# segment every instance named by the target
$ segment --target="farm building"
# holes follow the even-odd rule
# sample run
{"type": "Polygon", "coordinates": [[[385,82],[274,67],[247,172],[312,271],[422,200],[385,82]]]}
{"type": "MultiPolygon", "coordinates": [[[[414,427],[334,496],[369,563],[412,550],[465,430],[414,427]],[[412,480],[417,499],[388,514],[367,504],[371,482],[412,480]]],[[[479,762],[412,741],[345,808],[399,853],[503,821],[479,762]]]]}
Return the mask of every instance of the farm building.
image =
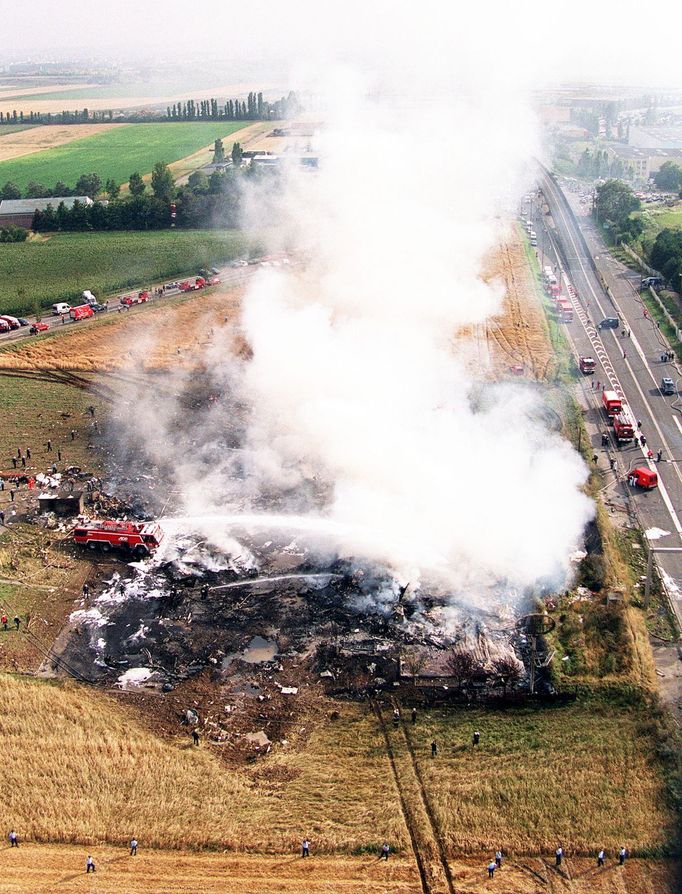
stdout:
{"type": "Polygon", "coordinates": [[[13,225],[27,228],[31,227],[35,210],[44,211],[49,204],[56,210],[59,204],[63,202],[66,208],[71,208],[76,201],[86,205],[93,205],[93,200],[86,196],[77,196],[73,197],[59,197],[24,199],[8,200],[0,201],[0,227],[13,225]]]}

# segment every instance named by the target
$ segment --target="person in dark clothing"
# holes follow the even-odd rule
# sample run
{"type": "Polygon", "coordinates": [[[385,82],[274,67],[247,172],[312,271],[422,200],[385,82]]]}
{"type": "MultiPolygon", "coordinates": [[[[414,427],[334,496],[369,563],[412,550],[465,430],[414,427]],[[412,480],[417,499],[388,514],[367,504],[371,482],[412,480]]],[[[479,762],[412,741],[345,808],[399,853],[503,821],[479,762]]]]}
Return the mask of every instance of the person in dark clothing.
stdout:
{"type": "Polygon", "coordinates": [[[84,598],[87,598],[89,594],[89,586],[87,582],[85,582],[82,587],[82,594],[84,598]]]}
{"type": "Polygon", "coordinates": [[[61,448],[57,448],[57,453],[58,461],[61,461],[62,457],[61,450],[61,448]]]}
{"type": "Polygon", "coordinates": [[[0,525],[4,526],[5,522],[5,515],[4,511],[0,510],[0,525]]]}
{"type": "Polygon", "coordinates": [[[400,710],[396,707],[393,712],[393,722],[394,726],[398,726],[400,722],[400,710]]]}
{"type": "Polygon", "coordinates": [[[642,447],[646,446],[647,441],[645,436],[643,434],[640,436],[640,440],[642,447]]]}
{"type": "Polygon", "coordinates": [[[18,616],[14,616],[13,622],[17,631],[19,631],[20,625],[20,619],[18,616]]]}
{"type": "Polygon", "coordinates": [[[30,461],[31,457],[31,449],[27,447],[26,450],[26,456],[30,461]]]}
{"type": "Polygon", "coordinates": [[[606,433],[602,433],[601,438],[601,443],[602,447],[606,447],[608,445],[609,441],[608,436],[606,433]]]}
{"type": "Polygon", "coordinates": [[[205,600],[206,599],[208,598],[209,592],[209,585],[206,583],[204,583],[201,588],[201,598],[205,600]]]}
{"type": "Polygon", "coordinates": [[[23,457],[21,458],[22,468],[26,468],[26,457],[21,456],[23,457]]]}
{"type": "Polygon", "coordinates": [[[472,736],[472,742],[473,746],[477,746],[479,744],[480,740],[480,733],[479,731],[475,731],[472,736]]]}
{"type": "Polygon", "coordinates": [[[198,747],[200,742],[200,738],[199,734],[195,728],[192,732],[193,744],[198,747]]]}
{"type": "Polygon", "coordinates": [[[431,743],[431,754],[432,758],[435,758],[437,754],[437,744],[434,739],[431,743]]]}
{"type": "Polygon", "coordinates": [[[48,439],[46,445],[48,454],[50,451],[51,453],[52,447],[52,443],[50,439],[48,439]]]}
{"type": "Polygon", "coordinates": [[[73,441],[75,440],[76,432],[73,428],[70,433],[71,437],[72,442],[73,441]]]}
{"type": "Polygon", "coordinates": [[[416,707],[413,707],[411,713],[411,721],[414,726],[416,724],[417,716],[417,712],[416,707]]]}
{"type": "Polygon", "coordinates": [[[12,457],[13,468],[16,469],[17,467],[17,459],[16,457],[12,457]]]}
{"type": "Polygon", "coordinates": [[[15,830],[13,828],[9,834],[10,847],[18,847],[19,845],[18,836],[15,830]]]}
{"type": "Polygon", "coordinates": [[[390,852],[390,847],[388,843],[384,841],[381,848],[381,859],[388,860],[390,852]]]}
{"type": "Polygon", "coordinates": [[[656,458],[656,462],[659,463],[662,461],[662,449],[660,449],[657,451],[656,458]]]}
{"type": "Polygon", "coordinates": [[[10,498],[11,502],[14,502],[15,500],[15,489],[11,489],[10,492],[10,498]]]}

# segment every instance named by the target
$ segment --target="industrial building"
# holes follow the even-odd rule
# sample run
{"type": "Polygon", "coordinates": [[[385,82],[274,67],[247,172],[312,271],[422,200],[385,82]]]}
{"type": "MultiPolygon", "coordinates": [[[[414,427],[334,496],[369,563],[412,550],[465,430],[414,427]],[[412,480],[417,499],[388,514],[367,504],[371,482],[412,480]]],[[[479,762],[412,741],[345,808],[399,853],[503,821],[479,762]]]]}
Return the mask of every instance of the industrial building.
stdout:
{"type": "Polygon", "coordinates": [[[34,214],[36,210],[44,211],[50,204],[56,210],[62,202],[66,208],[71,208],[77,201],[85,205],[92,205],[94,201],[87,196],[75,196],[73,197],[58,197],[6,200],[0,201],[0,227],[15,226],[30,228],[32,224],[34,214]]]}

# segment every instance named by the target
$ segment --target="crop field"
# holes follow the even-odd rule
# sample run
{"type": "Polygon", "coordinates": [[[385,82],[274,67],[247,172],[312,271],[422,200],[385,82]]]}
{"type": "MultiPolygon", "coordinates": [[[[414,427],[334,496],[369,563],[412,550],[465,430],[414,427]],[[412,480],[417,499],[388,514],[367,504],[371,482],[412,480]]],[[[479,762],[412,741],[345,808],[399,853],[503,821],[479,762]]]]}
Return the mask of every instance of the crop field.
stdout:
{"type": "Polygon", "coordinates": [[[85,288],[102,295],[132,286],[157,281],[190,272],[204,265],[226,261],[246,251],[249,239],[239,231],[195,231],[167,230],[155,231],[96,233],[68,233],[33,239],[24,243],[3,245],[0,255],[0,305],[4,312],[31,313],[36,303],[46,307],[59,300],[70,301],[77,299],[85,288]]]}
{"type": "Polygon", "coordinates": [[[28,124],[0,124],[0,137],[32,129],[34,129],[38,125],[28,124]]]}
{"type": "Polygon", "coordinates": [[[246,126],[244,122],[188,122],[161,124],[132,124],[116,126],[106,132],[75,140],[26,158],[19,157],[0,162],[0,184],[10,180],[23,190],[31,180],[50,186],[60,179],[72,186],[82,173],[97,172],[104,182],[110,178],[122,184],[135,171],[142,173],[150,172],[158,160],[169,164],[194,153],[220,138],[225,138],[246,126]]]}
{"type": "Polygon", "coordinates": [[[16,125],[0,125],[0,162],[45,151],[64,145],[73,141],[96,135],[115,128],[124,126],[117,124],[79,124],[70,126],[50,125],[16,125]],[[9,128],[3,131],[3,127],[9,128]]]}

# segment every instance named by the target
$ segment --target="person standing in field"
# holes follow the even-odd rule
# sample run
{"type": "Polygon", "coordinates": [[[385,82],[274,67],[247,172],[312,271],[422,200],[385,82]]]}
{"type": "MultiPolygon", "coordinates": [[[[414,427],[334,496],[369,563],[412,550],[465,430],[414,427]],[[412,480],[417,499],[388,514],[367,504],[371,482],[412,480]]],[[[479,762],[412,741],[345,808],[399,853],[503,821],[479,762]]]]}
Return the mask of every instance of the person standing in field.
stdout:
{"type": "Polygon", "coordinates": [[[86,874],[89,874],[91,872],[95,872],[95,865],[93,857],[89,854],[86,861],[86,874]]]}
{"type": "Polygon", "coordinates": [[[498,868],[501,868],[502,862],[502,854],[501,850],[497,850],[495,854],[495,862],[498,868]]]}
{"type": "Polygon", "coordinates": [[[556,861],[555,863],[556,867],[560,867],[562,862],[564,853],[563,848],[560,846],[556,849],[555,854],[556,861]]]}
{"type": "Polygon", "coordinates": [[[136,838],[134,836],[130,841],[130,855],[133,856],[137,855],[138,842],[136,838]]]}
{"type": "Polygon", "coordinates": [[[381,848],[381,855],[380,859],[388,860],[390,852],[390,847],[388,843],[384,841],[381,848]]]}
{"type": "Polygon", "coordinates": [[[619,852],[619,865],[622,866],[624,865],[627,855],[627,851],[625,847],[621,847],[620,851],[619,852]]]}
{"type": "Polygon", "coordinates": [[[302,858],[310,857],[310,842],[307,837],[303,839],[301,847],[301,854],[302,858]]]}
{"type": "Polygon", "coordinates": [[[487,869],[488,871],[488,876],[491,880],[494,876],[494,872],[497,867],[495,861],[491,861],[488,865],[487,869]]]}
{"type": "Polygon", "coordinates": [[[413,725],[415,725],[417,720],[417,711],[416,707],[413,707],[411,713],[411,721],[413,725]]]}
{"type": "Polygon", "coordinates": [[[598,854],[597,859],[597,867],[599,868],[604,867],[605,863],[605,853],[604,849],[601,849],[598,854]]]}
{"type": "Polygon", "coordinates": [[[435,758],[437,754],[437,744],[434,739],[431,743],[431,754],[432,758],[435,758]]]}
{"type": "Polygon", "coordinates": [[[18,847],[19,845],[18,836],[15,830],[13,828],[9,834],[10,847],[18,847]]]}

